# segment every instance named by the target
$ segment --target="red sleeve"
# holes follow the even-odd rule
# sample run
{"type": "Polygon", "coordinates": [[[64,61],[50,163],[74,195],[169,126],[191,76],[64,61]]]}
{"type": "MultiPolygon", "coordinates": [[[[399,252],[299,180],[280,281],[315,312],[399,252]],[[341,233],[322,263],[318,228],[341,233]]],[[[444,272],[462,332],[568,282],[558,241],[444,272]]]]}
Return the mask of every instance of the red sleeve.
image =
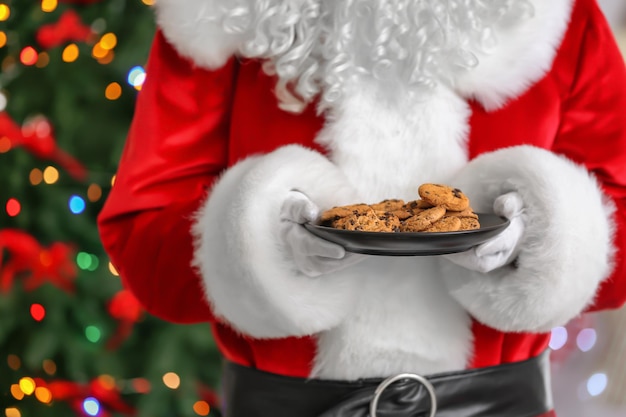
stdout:
{"type": "Polygon", "coordinates": [[[227,159],[228,126],[235,67],[232,60],[219,70],[209,71],[194,67],[189,60],[182,58],[165,40],[161,33],[157,33],[147,66],[147,78],[138,98],[134,117],[113,187],[98,220],[101,239],[125,285],[130,288],[149,312],[166,320],[187,323],[214,320],[209,308],[203,296],[200,278],[190,266],[193,253],[191,231],[192,217],[213,181],[225,167],[227,159]]]}
{"type": "MultiPolygon", "coordinates": [[[[606,194],[611,197],[616,207],[614,222],[616,226],[614,244],[617,251],[612,275],[602,285],[590,311],[619,307],[626,302],[626,74],[624,62],[610,29],[603,15],[594,2],[588,2],[592,5],[587,13],[588,23],[583,37],[574,80],[568,97],[564,104],[562,124],[555,146],[555,151],[585,165],[597,178],[606,194]]],[[[580,196],[581,204],[584,204],[585,196],[580,196]]]]}

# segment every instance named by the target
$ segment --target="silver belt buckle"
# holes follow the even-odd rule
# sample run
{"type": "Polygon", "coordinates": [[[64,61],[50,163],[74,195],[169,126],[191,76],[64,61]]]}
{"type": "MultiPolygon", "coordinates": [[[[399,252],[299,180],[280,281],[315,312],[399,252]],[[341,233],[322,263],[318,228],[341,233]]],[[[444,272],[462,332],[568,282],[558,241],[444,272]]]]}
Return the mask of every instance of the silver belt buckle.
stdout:
{"type": "Polygon", "coordinates": [[[410,373],[403,373],[388,378],[381,382],[375,391],[374,396],[370,404],[370,417],[377,417],[377,409],[379,400],[384,390],[397,381],[405,379],[409,379],[417,381],[426,388],[430,396],[431,406],[429,417],[434,417],[437,410],[437,401],[434,386],[425,378],[419,375],[410,373]]]}

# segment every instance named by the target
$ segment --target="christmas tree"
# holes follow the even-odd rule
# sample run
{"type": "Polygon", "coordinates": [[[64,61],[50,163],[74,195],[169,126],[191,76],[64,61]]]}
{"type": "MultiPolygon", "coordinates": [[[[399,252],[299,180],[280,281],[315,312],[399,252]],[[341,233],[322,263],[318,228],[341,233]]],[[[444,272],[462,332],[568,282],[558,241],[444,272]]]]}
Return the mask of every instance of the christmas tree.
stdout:
{"type": "Polygon", "coordinates": [[[115,178],[115,170],[133,113],[134,102],[146,75],[143,68],[155,29],[151,0],[0,0],[0,413],[8,417],[127,416],[173,417],[219,415],[213,388],[218,384],[219,357],[207,325],[173,325],[146,314],[131,293],[124,290],[100,243],[95,219],[115,178]]]}

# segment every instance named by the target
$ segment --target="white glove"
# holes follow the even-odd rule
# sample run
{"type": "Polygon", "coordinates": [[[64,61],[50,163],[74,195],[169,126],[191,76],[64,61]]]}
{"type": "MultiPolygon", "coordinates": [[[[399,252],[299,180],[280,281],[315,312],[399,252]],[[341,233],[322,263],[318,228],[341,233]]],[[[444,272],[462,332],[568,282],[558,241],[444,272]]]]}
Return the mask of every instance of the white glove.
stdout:
{"type": "Polygon", "coordinates": [[[291,191],[282,205],[280,215],[280,234],[287,247],[291,252],[294,261],[299,270],[307,276],[314,277],[340,270],[363,260],[366,256],[346,252],[342,246],[325,240],[314,235],[305,229],[303,224],[307,222],[314,222],[318,218],[320,211],[316,204],[311,201],[306,195],[298,191],[291,191]]]}
{"type": "Polygon", "coordinates": [[[487,273],[510,263],[516,258],[519,253],[520,242],[525,230],[525,225],[521,215],[523,211],[523,202],[520,196],[517,192],[512,192],[499,196],[494,202],[493,208],[495,213],[510,220],[510,224],[503,232],[486,242],[476,246],[465,252],[448,255],[444,257],[456,264],[471,270],[483,273],[487,273]]]}

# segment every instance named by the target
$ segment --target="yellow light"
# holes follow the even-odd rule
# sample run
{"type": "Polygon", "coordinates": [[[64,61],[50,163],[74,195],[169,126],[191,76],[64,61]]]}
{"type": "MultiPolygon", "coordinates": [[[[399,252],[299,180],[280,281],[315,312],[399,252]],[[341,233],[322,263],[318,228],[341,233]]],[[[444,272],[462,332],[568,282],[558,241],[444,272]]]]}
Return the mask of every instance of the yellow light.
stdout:
{"type": "Polygon", "coordinates": [[[163,377],[163,381],[164,385],[171,389],[178,389],[180,385],[180,378],[176,373],[170,372],[166,373],[163,377]]]}
{"type": "Polygon", "coordinates": [[[11,149],[12,145],[12,144],[9,138],[5,136],[1,136],[3,137],[0,137],[0,153],[5,153],[9,151],[11,149]]]}
{"type": "Polygon", "coordinates": [[[97,62],[103,65],[106,65],[112,62],[115,56],[115,52],[114,54],[113,50],[109,50],[105,56],[101,58],[98,59],[97,62]]]}
{"type": "Polygon", "coordinates": [[[116,386],[115,380],[112,376],[104,374],[98,377],[98,381],[99,381],[101,386],[106,389],[109,390],[113,390],[116,386]]]}
{"type": "Polygon", "coordinates": [[[156,0],[142,0],[142,1],[145,5],[150,6],[154,5],[155,1],[156,0]]]}
{"type": "Polygon", "coordinates": [[[113,175],[112,179],[111,177],[111,186],[114,186],[116,179],[116,175],[113,175]]]}
{"type": "Polygon", "coordinates": [[[40,184],[43,180],[43,174],[41,170],[37,168],[35,168],[30,171],[29,178],[31,184],[35,186],[40,184]]]}
{"type": "Polygon", "coordinates": [[[21,366],[21,361],[19,357],[17,355],[11,354],[12,355],[8,355],[7,360],[8,366],[13,370],[18,370],[21,366]]]}
{"type": "Polygon", "coordinates": [[[46,184],[53,184],[57,182],[59,178],[59,171],[55,168],[51,166],[49,166],[44,169],[43,174],[43,179],[46,184]]]}
{"type": "Polygon", "coordinates": [[[21,417],[21,415],[20,411],[16,408],[7,408],[5,411],[5,413],[6,417],[21,417]]]}
{"type": "Polygon", "coordinates": [[[103,48],[100,42],[98,42],[93,46],[92,51],[92,56],[97,59],[101,59],[105,57],[108,53],[109,52],[108,50],[103,48]]]}
{"type": "Polygon", "coordinates": [[[68,63],[76,61],[79,55],[79,50],[77,45],[75,44],[68,44],[63,51],[62,56],[63,61],[68,63]]]}
{"type": "Polygon", "coordinates": [[[20,400],[22,400],[24,397],[25,396],[23,392],[20,388],[18,384],[12,384],[10,389],[11,393],[15,399],[20,400]]]}
{"type": "Polygon", "coordinates": [[[36,386],[35,382],[32,378],[28,377],[25,377],[20,379],[19,383],[19,387],[23,393],[27,395],[31,395],[35,390],[36,386]]]}
{"type": "Polygon", "coordinates": [[[41,402],[45,404],[46,404],[50,403],[52,399],[52,395],[49,389],[45,387],[37,387],[35,390],[35,397],[41,402]]]}
{"type": "Polygon", "coordinates": [[[10,13],[10,8],[5,4],[0,4],[0,21],[5,21],[10,17],[11,11],[10,13]]]}
{"type": "Polygon", "coordinates": [[[210,411],[210,407],[208,403],[204,401],[197,401],[195,404],[194,402],[193,409],[195,413],[201,416],[205,416],[209,415],[210,411]]]}
{"type": "Polygon", "coordinates": [[[38,68],[42,68],[46,67],[49,63],[50,60],[49,55],[47,52],[41,52],[35,65],[38,68]]]}
{"type": "Polygon", "coordinates": [[[54,361],[47,359],[43,361],[42,369],[49,375],[53,375],[56,373],[57,367],[54,361]]]}
{"type": "Polygon", "coordinates": [[[7,36],[5,32],[1,31],[0,32],[0,48],[5,46],[7,42],[7,36]]]}
{"type": "Polygon", "coordinates": [[[115,82],[109,84],[106,88],[105,93],[105,97],[110,100],[115,100],[119,99],[122,93],[122,89],[119,83],[115,82]]]}
{"type": "Polygon", "coordinates": [[[107,51],[113,49],[117,44],[117,38],[115,34],[111,33],[107,33],[101,37],[100,42],[99,42],[102,48],[107,51]]]}
{"type": "Polygon", "coordinates": [[[113,265],[110,261],[108,265],[110,273],[115,276],[119,276],[119,274],[117,270],[114,265],[113,265]]]}
{"type": "Polygon", "coordinates": [[[42,11],[47,12],[51,12],[55,10],[58,4],[58,0],[42,0],[41,5],[41,7],[42,11]]]}

